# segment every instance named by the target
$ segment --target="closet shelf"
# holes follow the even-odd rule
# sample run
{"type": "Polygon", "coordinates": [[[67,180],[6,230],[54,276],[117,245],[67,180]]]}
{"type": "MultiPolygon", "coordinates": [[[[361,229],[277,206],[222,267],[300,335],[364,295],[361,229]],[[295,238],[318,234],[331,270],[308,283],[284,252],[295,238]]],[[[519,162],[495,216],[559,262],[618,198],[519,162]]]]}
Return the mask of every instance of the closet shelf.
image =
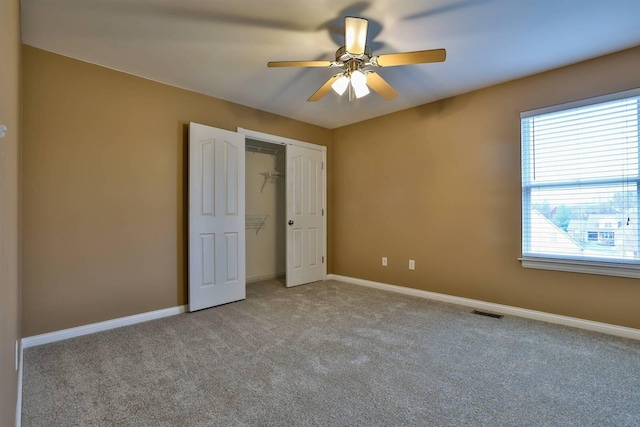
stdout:
{"type": "Polygon", "coordinates": [[[264,176],[264,180],[263,184],[261,188],[261,194],[267,182],[273,183],[276,182],[278,178],[283,177],[284,177],[284,174],[276,171],[272,171],[268,172],[261,172],[260,174],[264,176]]]}
{"type": "Polygon", "coordinates": [[[245,217],[245,229],[255,229],[257,234],[264,226],[267,219],[269,215],[247,214],[245,217]]]}

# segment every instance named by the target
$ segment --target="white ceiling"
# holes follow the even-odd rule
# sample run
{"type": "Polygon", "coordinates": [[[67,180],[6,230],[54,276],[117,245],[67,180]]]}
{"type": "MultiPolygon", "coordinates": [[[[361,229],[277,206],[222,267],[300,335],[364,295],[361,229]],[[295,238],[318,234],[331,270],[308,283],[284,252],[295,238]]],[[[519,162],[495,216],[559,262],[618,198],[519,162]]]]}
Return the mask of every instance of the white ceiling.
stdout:
{"type": "Polygon", "coordinates": [[[22,31],[25,44],[118,70],[328,128],[338,127],[605,54],[640,45],[640,0],[378,0],[374,1],[334,0],[22,0],[22,31]],[[377,70],[400,94],[395,100],[385,101],[375,93],[351,103],[332,92],[316,103],[305,102],[307,98],[334,73],[335,69],[311,68],[266,68],[269,60],[331,60],[343,41],[343,19],[345,15],[364,17],[370,20],[368,43],[377,54],[440,48],[447,49],[447,62],[387,68],[377,70]]]}

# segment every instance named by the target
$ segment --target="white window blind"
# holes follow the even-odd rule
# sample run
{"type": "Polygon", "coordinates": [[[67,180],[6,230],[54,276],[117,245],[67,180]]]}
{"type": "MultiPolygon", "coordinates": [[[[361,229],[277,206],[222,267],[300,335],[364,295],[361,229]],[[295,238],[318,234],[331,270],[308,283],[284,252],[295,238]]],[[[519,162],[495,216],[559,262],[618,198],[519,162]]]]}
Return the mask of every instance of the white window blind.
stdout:
{"type": "Polygon", "coordinates": [[[560,261],[564,265],[571,261],[592,262],[596,265],[625,266],[640,264],[638,245],[640,231],[638,210],[640,171],[638,140],[640,89],[622,93],[521,113],[522,171],[522,259],[541,258],[560,261]]]}

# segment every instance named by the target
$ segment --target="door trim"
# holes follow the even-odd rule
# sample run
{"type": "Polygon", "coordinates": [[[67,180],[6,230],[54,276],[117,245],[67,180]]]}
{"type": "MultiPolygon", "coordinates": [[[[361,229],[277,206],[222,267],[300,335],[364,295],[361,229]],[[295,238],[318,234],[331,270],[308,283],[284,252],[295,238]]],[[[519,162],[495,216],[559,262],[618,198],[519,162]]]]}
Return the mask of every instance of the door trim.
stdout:
{"type": "Polygon", "coordinates": [[[322,242],[324,262],[322,268],[323,274],[322,276],[325,281],[327,277],[327,267],[328,263],[327,250],[327,219],[328,215],[327,202],[327,158],[326,153],[327,147],[320,145],[293,139],[237,127],[237,133],[245,135],[245,139],[251,139],[281,145],[292,145],[315,150],[322,151],[323,165],[322,182],[323,186],[322,197],[322,209],[324,210],[323,221],[323,229],[322,242]]]}

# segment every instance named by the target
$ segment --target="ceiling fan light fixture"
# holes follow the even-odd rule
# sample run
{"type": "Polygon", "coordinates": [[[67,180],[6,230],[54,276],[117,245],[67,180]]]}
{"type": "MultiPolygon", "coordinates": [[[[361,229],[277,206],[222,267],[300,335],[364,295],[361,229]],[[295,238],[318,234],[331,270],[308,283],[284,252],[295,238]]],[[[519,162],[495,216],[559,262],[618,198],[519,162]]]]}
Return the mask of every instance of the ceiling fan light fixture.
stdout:
{"type": "Polygon", "coordinates": [[[345,19],[345,44],[335,52],[335,60],[331,61],[314,60],[310,61],[271,61],[267,63],[267,67],[313,67],[336,68],[341,70],[332,76],[306,100],[310,102],[315,102],[321,99],[333,89],[340,97],[348,90],[349,101],[366,96],[373,90],[385,100],[389,101],[397,97],[398,93],[393,87],[371,68],[388,67],[446,61],[446,49],[436,49],[395,53],[374,56],[370,47],[366,45],[368,26],[368,21],[363,18],[348,16],[345,19]]]}
{"type": "Polygon", "coordinates": [[[331,86],[334,91],[340,96],[342,96],[346,90],[349,84],[349,78],[344,74],[343,73],[337,80],[333,82],[331,86]]]}
{"type": "Polygon", "coordinates": [[[356,98],[360,98],[365,96],[369,94],[370,92],[366,82],[367,78],[363,72],[359,70],[356,70],[351,73],[351,85],[354,91],[356,98]]]}

